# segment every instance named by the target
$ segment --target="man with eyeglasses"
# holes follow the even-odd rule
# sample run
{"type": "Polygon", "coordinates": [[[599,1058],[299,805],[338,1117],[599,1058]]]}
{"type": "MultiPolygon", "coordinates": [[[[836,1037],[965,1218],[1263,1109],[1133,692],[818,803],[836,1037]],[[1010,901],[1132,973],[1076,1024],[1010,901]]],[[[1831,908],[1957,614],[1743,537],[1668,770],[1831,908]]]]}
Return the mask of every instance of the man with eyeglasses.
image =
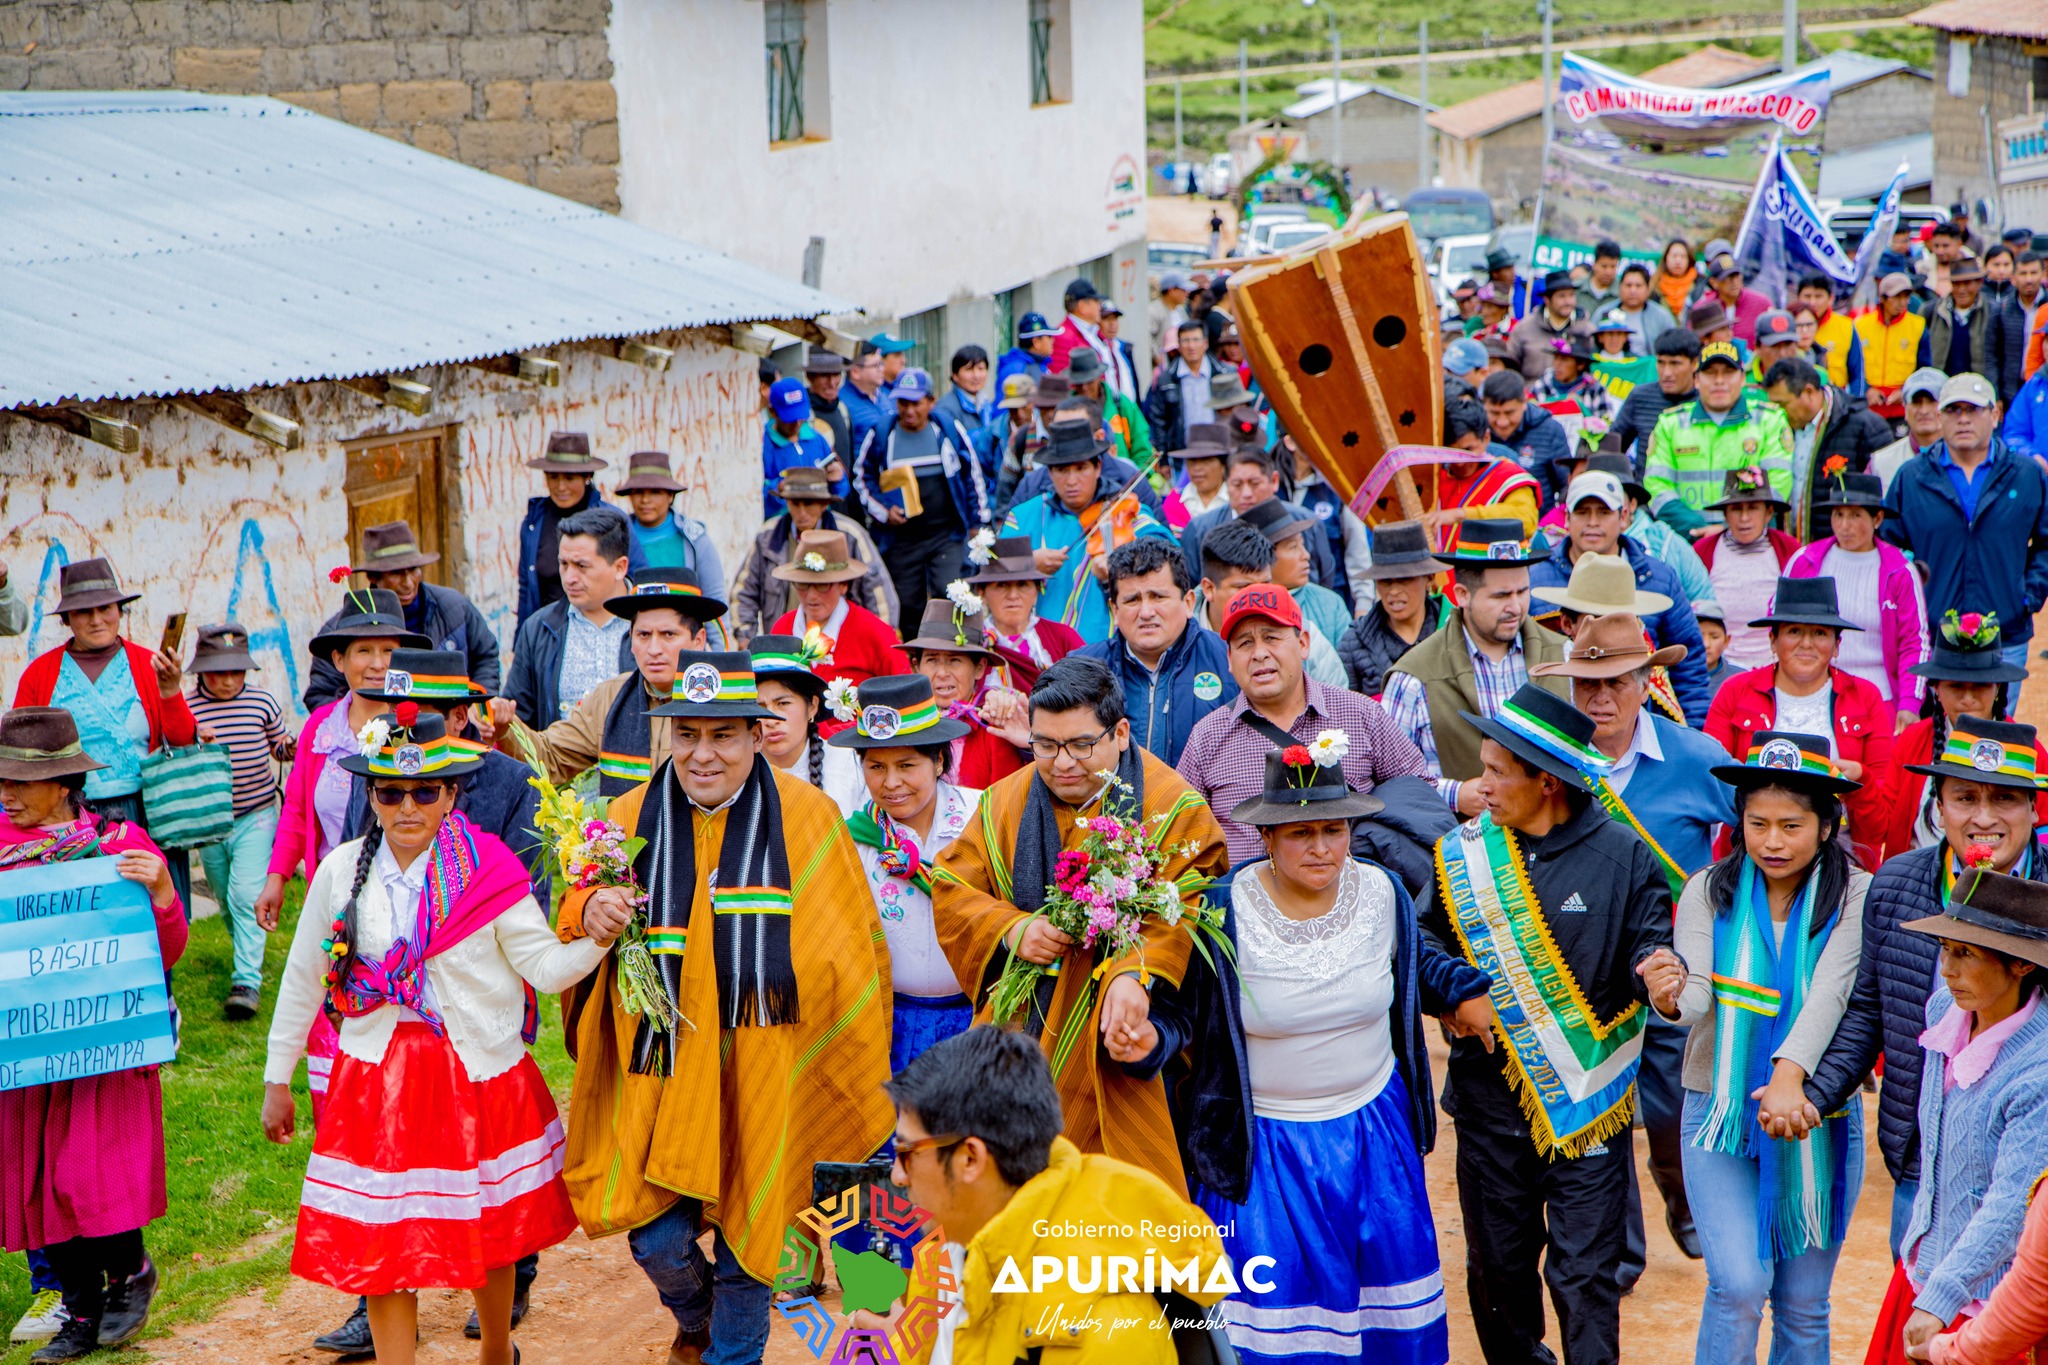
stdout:
{"type": "MultiPolygon", "coordinates": [[[[944,1040],[916,1058],[884,1087],[896,1107],[894,1178],[967,1255],[957,1264],[964,1310],[950,1313],[937,1326],[940,1351],[956,1365],[1003,1365],[1038,1355],[1049,1322],[1101,1324],[1063,1339],[1060,1357],[1077,1363],[1113,1355],[1119,1365],[1174,1365],[1178,1358],[1170,1318],[1201,1318],[1200,1310],[1138,1287],[1134,1281],[1095,1276],[1079,1289],[1066,1276],[1027,1292],[993,1292],[1006,1264],[1027,1275],[1040,1256],[1084,1267],[1127,1256],[1131,1265],[1200,1263],[1204,1281],[1189,1291],[1196,1305],[1222,1297],[1205,1288],[1210,1267],[1224,1254],[1219,1236],[1206,1214],[1186,1201],[1181,1187],[1097,1155],[1085,1155],[1061,1133],[1062,1101],[1042,1056],[1030,1041],[1008,1030],[982,1026],[944,1040]]],[[[856,1326],[882,1327],[863,1315],[856,1326]]]]}
{"type": "MultiPolygon", "coordinates": [[[[1089,818],[1104,814],[1154,821],[1161,847],[1170,850],[1162,876],[1187,884],[1204,884],[1228,869],[1222,829],[1206,804],[1173,769],[1133,742],[1120,687],[1104,662],[1071,654],[1042,671],[1029,696],[1029,735],[1034,764],[998,782],[985,792],[983,812],[937,859],[934,872],[934,929],[958,980],[982,987],[993,982],[1013,955],[1040,967],[1060,963],[1058,974],[1043,977],[1024,1017],[1014,1021],[1051,1052],[1090,981],[1099,983],[1079,1038],[1056,1078],[1068,1138],[1084,1152],[1099,1152],[1150,1170],[1176,1189],[1186,1186],[1160,1073],[1168,1057],[1159,1031],[1150,1020],[1150,984],[1160,979],[1178,985],[1187,970],[1192,942],[1186,931],[1149,920],[1143,956],[1110,961],[1051,926],[1040,913],[1060,853],[1080,848],[1089,818]]],[[[1198,890],[1185,895],[1190,910],[1201,904],[1198,890]]]]}

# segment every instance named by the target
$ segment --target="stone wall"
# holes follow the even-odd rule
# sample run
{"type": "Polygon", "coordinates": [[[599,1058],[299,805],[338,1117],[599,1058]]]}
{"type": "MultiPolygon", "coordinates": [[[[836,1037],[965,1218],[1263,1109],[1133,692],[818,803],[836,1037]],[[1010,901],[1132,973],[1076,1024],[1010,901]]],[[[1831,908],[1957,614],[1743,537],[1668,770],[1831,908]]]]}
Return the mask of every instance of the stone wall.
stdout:
{"type": "Polygon", "coordinates": [[[459,506],[442,508],[445,533],[460,536],[465,573],[457,584],[486,612],[508,660],[513,642],[519,521],[543,480],[523,462],[544,452],[551,429],[583,429],[611,467],[597,479],[608,496],[622,478],[630,451],[661,448],[677,455],[681,509],[707,522],[730,575],[760,522],[758,400],[753,356],[673,333],[661,341],[678,349],[667,373],[619,362],[594,344],[550,350],[563,369],[562,387],[545,390],[457,365],[419,372],[437,391],[434,414],[416,418],[333,384],[317,383],[253,392],[249,401],[303,423],[304,448],[288,453],[167,403],[142,402],[96,405],[141,427],[141,452],[127,457],[44,425],[0,413],[0,561],[33,607],[29,634],[0,640],[0,695],[9,699],[26,659],[63,641],[65,629],[51,613],[62,564],[104,555],[142,599],[130,607],[129,638],[154,645],[169,613],[188,610],[192,626],[234,616],[249,627],[261,671],[257,680],[294,711],[308,672],[307,641],[340,600],[326,570],[348,560],[345,441],[450,427],[459,506]]]}
{"type": "Polygon", "coordinates": [[[610,0],[0,0],[0,89],[183,89],[226,94],[269,94],[484,169],[606,210],[618,210],[619,135],[608,38],[610,0]]]}

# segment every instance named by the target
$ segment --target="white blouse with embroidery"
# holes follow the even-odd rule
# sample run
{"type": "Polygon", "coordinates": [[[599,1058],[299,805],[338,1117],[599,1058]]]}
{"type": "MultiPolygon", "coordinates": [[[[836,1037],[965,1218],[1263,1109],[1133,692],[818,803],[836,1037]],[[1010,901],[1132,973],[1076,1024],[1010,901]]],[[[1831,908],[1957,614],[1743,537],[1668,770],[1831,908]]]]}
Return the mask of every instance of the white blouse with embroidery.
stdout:
{"type": "MultiPolygon", "coordinates": [[[[964,993],[937,939],[929,896],[909,882],[883,871],[878,850],[859,844],[858,851],[869,880],[890,953],[893,989],[899,994],[923,997],[943,997],[964,993]]],[[[978,807],[981,792],[940,781],[934,798],[935,810],[930,835],[918,846],[922,863],[928,870],[942,851],[964,831],[978,807]]]]}

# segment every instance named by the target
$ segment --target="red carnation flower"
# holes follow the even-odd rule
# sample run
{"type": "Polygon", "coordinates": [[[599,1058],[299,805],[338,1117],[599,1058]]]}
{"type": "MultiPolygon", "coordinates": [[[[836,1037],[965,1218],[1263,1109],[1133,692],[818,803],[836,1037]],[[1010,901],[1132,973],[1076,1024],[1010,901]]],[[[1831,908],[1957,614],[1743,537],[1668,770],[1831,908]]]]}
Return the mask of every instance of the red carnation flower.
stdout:
{"type": "Polygon", "coordinates": [[[1313,764],[1313,758],[1308,748],[1299,744],[1287,746],[1282,755],[1283,761],[1290,766],[1306,766],[1313,764]]]}
{"type": "Polygon", "coordinates": [[[410,728],[416,723],[419,715],[419,708],[416,702],[406,701],[398,704],[395,709],[394,714],[397,721],[401,727],[410,728]]]}
{"type": "Polygon", "coordinates": [[[1966,865],[1972,868],[1989,868],[1993,866],[1996,849],[1991,845],[1980,843],[1972,843],[1966,847],[1964,854],[1966,865]]]}
{"type": "Polygon", "coordinates": [[[346,583],[352,572],[350,566],[344,564],[331,568],[328,573],[329,583],[338,584],[346,583]]]}
{"type": "Polygon", "coordinates": [[[1972,612],[1964,614],[1959,618],[1958,625],[1960,632],[1966,636],[1975,636],[1983,624],[1983,618],[1981,614],[1972,612]]]}

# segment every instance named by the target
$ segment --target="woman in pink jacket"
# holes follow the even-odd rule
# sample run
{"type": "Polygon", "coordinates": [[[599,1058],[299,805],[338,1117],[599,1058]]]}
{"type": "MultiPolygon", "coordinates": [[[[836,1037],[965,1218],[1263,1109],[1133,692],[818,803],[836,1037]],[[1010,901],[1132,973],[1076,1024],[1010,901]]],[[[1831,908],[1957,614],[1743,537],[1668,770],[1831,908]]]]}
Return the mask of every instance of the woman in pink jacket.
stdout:
{"type": "MultiPolygon", "coordinates": [[[[428,640],[406,629],[401,605],[395,593],[375,588],[348,591],[342,609],[308,645],[312,658],[329,660],[346,678],[348,693],[313,710],[298,738],[264,887],[254,904],[258,921],[267,932],[277,930],[287,881],[303,869],[309,880],[325,854],[357,834],[343,827],[354,777],[331,760],[361,754],[357,733],[389,708],[389,702],[364,699],[361,689],[383,690],[392,653],[399,647],[427,648],[428,640]]],[[[308,1078],[317,1123],[338,1038],[324,1013],[316,1018],[307,1048],[308,1078]]]]}
{"type": "Polygon", "coordinates": [[[1844,633],[1835,666],[1874,685],[1895,711],[1897,728],[1903,729],[1920,715],[1923,681],[1911,670],[1928,655],[1927,611],[1919,579],[1901,551],[1875,537],[1883,516],[1883,487],[1876,474],[1841,473],[1828,478],[1812,506],[1828,508],[1833,535],[1800,549],[1783,571],[1790,578],[1832,577],[1836,582],[1841,613],[1861,630],[1844,633]]]}

